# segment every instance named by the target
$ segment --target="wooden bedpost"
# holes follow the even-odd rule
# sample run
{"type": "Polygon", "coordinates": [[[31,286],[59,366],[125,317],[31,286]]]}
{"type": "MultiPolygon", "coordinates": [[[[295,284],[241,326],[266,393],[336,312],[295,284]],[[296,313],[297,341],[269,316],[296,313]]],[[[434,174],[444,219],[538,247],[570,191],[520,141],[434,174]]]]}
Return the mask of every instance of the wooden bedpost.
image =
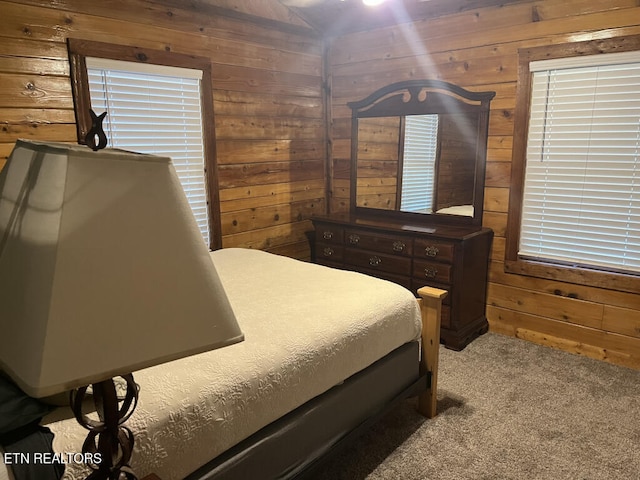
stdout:
{"type": "Polygon", "coordinates": [[[447,295],[448,291],[430,287],[422,287],[418,291],[422,320],[422,347],[420,369],[421,374],[431,371],[431,383],[429,389],[418,396],[418,411],[428,418],[432,418],[436,416],[437,394],[437,381],[439,354],[442,299],[447,295]]]}

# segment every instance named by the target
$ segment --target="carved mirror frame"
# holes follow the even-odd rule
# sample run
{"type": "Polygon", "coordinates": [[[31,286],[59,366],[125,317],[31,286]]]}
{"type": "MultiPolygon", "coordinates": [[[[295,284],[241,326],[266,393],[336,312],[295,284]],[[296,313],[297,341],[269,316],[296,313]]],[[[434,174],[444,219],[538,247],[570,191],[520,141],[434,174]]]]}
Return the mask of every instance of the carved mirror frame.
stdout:
{"type": "MultiPolygon", "coordinates": [[[[482,221],[490,101],[495,97],[495,91],[473,92],[447,82],[436,80],[411,80],[391,84],[376,91],[362,100],[346,103],[352,110],[351,152],[350,205],[351,212],[361,215],[373,215],[391,217],[419,223],[437,223],[467,225],[481,225],[482,221]],[[404,117],[408,115],[425,115],[428,114],[463,114],[477,122],[474,166],[475,165],[473,184],[473,216],[467,216],[438,213],[420,213],[359,206],[357,200],[358,145],[359,125],[361,119],[377,117],[404,117]]],[[[403,172],[397,171],[397,179],[401,178],[403,172]]],[[[399,190],[401,186],[397,184],[395,189],[399,190]]],[[[447,147],[440,144],[439,149],[447,147]]]]}

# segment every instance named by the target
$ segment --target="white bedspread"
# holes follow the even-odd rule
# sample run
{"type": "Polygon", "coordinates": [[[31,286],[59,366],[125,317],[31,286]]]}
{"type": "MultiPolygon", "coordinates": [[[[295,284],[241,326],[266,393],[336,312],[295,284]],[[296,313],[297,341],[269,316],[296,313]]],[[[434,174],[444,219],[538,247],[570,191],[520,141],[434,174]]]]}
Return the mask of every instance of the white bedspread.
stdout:
{"type": "MultiPolygon", "coordinates": [[[[140,386],[140,400],[136,411],[127,424],[136,434],[136,442],[132,465],[140,477],[153,472],[165,480],[179,479],[269,423],[344,380],[404,343],[419,338],[420,315],[415,298],[410,292],[395,284],[356,273],[336,270],[254,250],[232,248],[216,251],[211,254],[246,339],[240,344],[136,372],[135,379],[140,386]]],[[[79,452],[86,433],[74,419],[49,424],[55,435],[54,448],[59,453],[79,452]]],[[[66,479],[81,479],[86,471],[77,465],[67,465],[66,479]]],[[[188,318],[177,318],[176,322],[188,322],[188,318]]],[[[149,341],[153,341],[153,332],[149,331],[149,341]]]]}

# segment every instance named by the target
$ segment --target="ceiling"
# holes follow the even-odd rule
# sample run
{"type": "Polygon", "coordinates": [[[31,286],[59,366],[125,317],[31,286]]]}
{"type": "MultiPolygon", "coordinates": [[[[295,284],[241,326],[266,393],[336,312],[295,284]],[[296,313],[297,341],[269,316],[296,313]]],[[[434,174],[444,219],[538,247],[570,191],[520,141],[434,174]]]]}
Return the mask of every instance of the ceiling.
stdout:
{"type": "Polygon", "coordinates": [[[227,17],[256,23],[266,27],[297,34],[321,37],[334,37],[403,23],[414,22],[489,7],[500,7],[508,4],[532,2],[534,0],[385,0],[381,5],[373,6],[364,5],[362,0],[188,0],[153,0],[153,2],[170,7],[185,8],[185,2],[188,8],[203,14],[227,17]]]}
{"type": "Polygon", "coordinates": [[[490,6],[496,6],[530,0],[388,0],[377,6],[365,6],[361,0],[279,0],[279,2],[294,13],[320,35],[326,37],[337,36],[355,32],[442,16],[490,6]]]}

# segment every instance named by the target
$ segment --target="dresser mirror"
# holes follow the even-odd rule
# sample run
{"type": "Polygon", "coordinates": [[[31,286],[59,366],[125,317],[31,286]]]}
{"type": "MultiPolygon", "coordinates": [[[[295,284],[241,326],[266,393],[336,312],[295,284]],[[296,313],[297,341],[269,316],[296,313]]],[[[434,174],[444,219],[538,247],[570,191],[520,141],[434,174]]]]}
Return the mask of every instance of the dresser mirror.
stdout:
{"type": "Polygon", "coordinates": [[[347,103],[352,110],[351,180],[351,211],[359,214],[378,213],[412,221],[472,225],[481,225],[482,219],[488,124],[490,103],[496,92],[472,92],[446,82],[434,80],[413,80],[391,84],[382,88],[360,101],[347,103]]]}

